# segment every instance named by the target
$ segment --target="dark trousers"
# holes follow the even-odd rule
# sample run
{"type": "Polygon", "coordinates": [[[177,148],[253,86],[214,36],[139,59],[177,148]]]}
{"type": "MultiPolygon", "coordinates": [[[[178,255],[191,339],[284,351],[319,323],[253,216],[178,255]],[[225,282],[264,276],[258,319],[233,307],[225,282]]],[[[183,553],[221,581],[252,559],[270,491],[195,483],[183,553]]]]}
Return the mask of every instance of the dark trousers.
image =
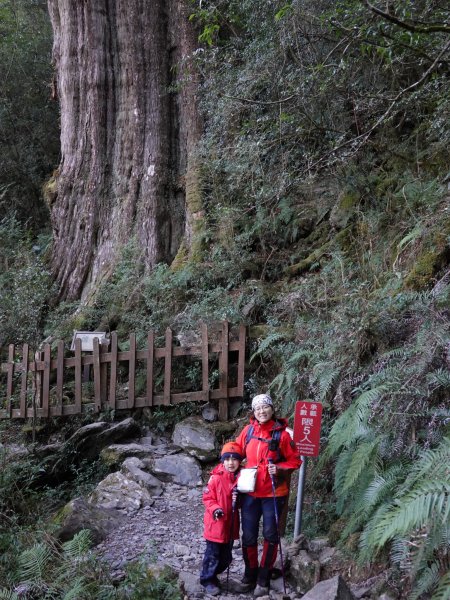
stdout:
{"type": "Polygon", "coordinates": [[[217,584],[217,575],[225,571],[232,561],[232,549],[230,543],[219,543],[206,540],[206,547],[200,577],[200,583],[205,586],[211,583],[213,584],[217,584]]]}
{"type": "Polygon", "coordinates": [[[269,587],[271,571],[276,559],[279,541],[277,522],[277,518],[281,513],[287,497],[284,497],[256,498],[243,493],[241,500],[242,544],[243,555],[245,566],[244,583],[252,583],[264,587],[269,587]],[[264,539],[263,550],[259,567],[258,564],[258,547],[257,547],[259,528],[261,516],[263,520],[263,535],[264,539]],[[275,514],[275,501],[277,510],[275,514]]]}
{"type": "MultiPolygon", "coordinates": [[[[242,543],[243,547],[256,546],[258,539],[259,523],[262,516],[263,522],[263,534],[264,540],[277,544],[279,541],[275,514],[274,497],[264,498],[256,498],[247,494],[240,495],[241,503],[242,543]]],[[[280,516],[287,497],[283,496],[281,497],[276,497],[277,510],[278,516],[280,516]]]]}

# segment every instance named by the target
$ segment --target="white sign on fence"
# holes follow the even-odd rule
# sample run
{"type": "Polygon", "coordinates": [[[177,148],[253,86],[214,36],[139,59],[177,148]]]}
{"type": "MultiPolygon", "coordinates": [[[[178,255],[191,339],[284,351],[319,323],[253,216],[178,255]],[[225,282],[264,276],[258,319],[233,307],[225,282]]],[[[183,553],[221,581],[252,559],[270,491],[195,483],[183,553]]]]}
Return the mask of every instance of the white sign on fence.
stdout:
{"type": "Polygon", "coordinates": [[[71,351],[75,351],[75,343],[77,339],[81,339],[81,351],[93,351],[93,347],[94,339],[98,338],[100,344],[109,344],[109,340],[106,336],[106,332],[102,332],[76,331],[74,329],[74,334],[72,340],[71,347],[71,351]]]}

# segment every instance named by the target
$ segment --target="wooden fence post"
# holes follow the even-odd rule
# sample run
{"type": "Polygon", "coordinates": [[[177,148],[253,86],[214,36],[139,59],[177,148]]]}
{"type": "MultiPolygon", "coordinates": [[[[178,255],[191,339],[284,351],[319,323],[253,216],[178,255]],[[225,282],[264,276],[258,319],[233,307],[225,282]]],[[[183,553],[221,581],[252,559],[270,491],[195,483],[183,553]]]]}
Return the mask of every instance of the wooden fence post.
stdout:
{"type": "Polygon", "coordinates": [[[64,341],[60,340],[57,346],[56,371],[56,405],[54,408],[54,412],[55,416],[61,416],[63,413],[63,397],[64,375],[64,341]]]}
{"type": "Polygon", "coordinates": [[[35,351],[34,372],[34,388],[33,393],[32,416],[34,423],[38,415],[38,410],[40,409],[42,400],[42,373],[38,366],[38,362],[42,361],[42,351],[35,351]]]}
{"type": "Polygon", "coordinates": [[[209,401],[209,359],[208,336],[208,328],[206,324],[202,322],[202,389],[204,396],[204,401],[209,401]]]}
{"type": "Polygon", "coordinates": [[[135,404],[135,390],[136,368],[136,337],[135,333],[131,333],[129,341],[129,372],[128,395],[128,408],[133,408],[135,404]]]}
{"type": "Polygon", "coordinates": [[[172,353],[173,333],[171,329],[167,327],[165,337],[165,358],[164,381],[164,386],[163,405],[170,405],[171,387],[171,381],[172,359],[172,353]]]}
{"type": "Polygon", "coordinates": [[[153,406],[153,388],[154,356],[154,334],[153,330],[148,333],[147,345],[147,370],[146,368],[147,384],[146,395],[147,397],[146,402],[147,406],[153,406]]]}
{"type": "Polygon", "coordinates": [[[13,385],[14,365],[15,349],[15,345],[10,343],[8,350],[7,380],[6,401],[6,412],[9,419],[12,415],[12,407],[13,385]]]}
{"type": "Polygon", "coordinates": [[[81,339],[78,337],[75,341],[75,408],[76,414],[81,414],[82,406],[82,366],[81,343],[81,339]]]}
{"type": "Polygon", "coordinates": [[[244,376],[245,366],[246,334],[246,329],[245,325],[241,324],[239,328],[239,338],[238,361],[238,375],[237,380],[238,396],[243,396],[244,392],[244,376]]]}
{"type": "Polygon", "coordinates": [[[49,401],[50,379],[51,357],[51,349],[50,344],[44,344],[44,368],[42,382],[42,416],[46,418],[49,416],[49,401]]]}
{"type": "Polygon", "coordinates": [[[26,404],[27,396],[28,371],[29,363],[29,344],[23,344],[22,365],[21,386],[20,399],[20,403],[19,418],[26,418],[27,414],[27,408],[26,404]]]}
{"type": "Polygon", "coordinates": [[[93,338],[93,366],[94,388],[94,392],[95,412],[100,412],[101,408],[101,386],[100,363],[100,346],[98,338],[93,338]]]}
{"type": "Polygon", "coordinates": [[[219,406],[219,420],[224,421],[228,420],[228,378],[229,356],[229,324],[227,320],[222,323],[222,329],[221,352],[219,359],[219,387],[220,391],[219,406]]]}
{"type": "Polygon", "coordinates": [[[101,343],[99,348],[100,352],[100,398],[101,406],[105,405],[107,403],[108,395],[108,362],[101,360],[102,355],[106,354],[108,351],[108,345],[107,341],[101,343]]]}
{"type": "Polygon", "coordinates": [[[111,332],[111,361],[110,376],[109,399],[109,405],[112,410],[115,410],[116,406],[116,398],[117,376],[118,349],[117,332],[111,332]]]}

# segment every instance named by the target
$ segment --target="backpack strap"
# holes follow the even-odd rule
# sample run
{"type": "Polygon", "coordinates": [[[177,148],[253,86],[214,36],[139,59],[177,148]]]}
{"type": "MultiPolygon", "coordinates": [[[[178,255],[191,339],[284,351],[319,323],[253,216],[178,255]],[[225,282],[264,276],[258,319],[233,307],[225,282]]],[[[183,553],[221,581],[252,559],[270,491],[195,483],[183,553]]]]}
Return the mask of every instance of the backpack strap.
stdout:
{"type": "Polygon", "coordinates": [[[253,437],[254,426],[252,425],[250,425],[247,431],[245,442],[245,446],[247,446],[250,441],[253,437]]]}
{"type": "Polygon", "coordinates": [[[272,451],[277,451],[277,462],[281,461],[282,457],[279,446],[282,432],[282,429],[278,429],[273,432],[272,437],[268,439],[259,437],[253,435],[254,427],[253,425],[250,425],[248,429],[246,434],[244,451],[251,439],[255,439],[262,442],[276,446],[272,451]]]}

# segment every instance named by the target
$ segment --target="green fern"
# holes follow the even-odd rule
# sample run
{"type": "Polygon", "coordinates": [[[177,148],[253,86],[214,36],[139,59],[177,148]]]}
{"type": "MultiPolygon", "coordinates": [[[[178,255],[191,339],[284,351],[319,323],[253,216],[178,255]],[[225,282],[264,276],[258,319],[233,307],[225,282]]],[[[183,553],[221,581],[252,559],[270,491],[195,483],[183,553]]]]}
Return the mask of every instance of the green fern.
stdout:
{"type": "Polygon", "coordinates": [[[272,333],[262,340],[257,349],[250,358],[250,363],[258,356],[262,355],[275,344],[275,343],[285,339],[286,335],[283,333],[272,333]]]}
{"type": "Polygon", "coordinates": [[[450,600],[450,570],[440,578],[437,587],[431,599],[432,600],[450,600]]]}
{"type": "Polygon", "coordinates": [[[376,440],[361,443],[354,451],[352,457],[343,485],[342,490],[343,492],[350,491],[363,472],[367,471],[373,461],[373,457],[376,453],[380,439],[374,439],[376,440]]]}
{"type": "Polygon", "coordinates": [[[334,483],[334,488],[337,499],[337,505],[336,509],[339,515],[342,513],[347,495],[342,492],[349,468],[352,461],[353,451],[352,449],[344,449],[340,454],[335,466],[334,483]]]}
{"type": "Polygon", "coordinates": [[[425,568],[421,574],[420,579],[416,583],[412,592],[408,600],[418,600],[423,597],[423,595],[431,589],[435,588],[439,580],[439,564],[435,562],[425,568]]]}
{"type": "Polygon", "coordinates": [[[318,387],[318,400],[322,402],[324,401],[333,385],[341,373],[341,367],[336,368],[334,363],[330,362],[320,362],[315,364],[312,370],[314,384],[318,387]]]}
{"type": "Polygon", "coordinates": [[[427,380],[428,384],[433,386],[437,388],[437,387],[441,387],[445,389],[450,388],[450,372],[446,369],[441,368],[427,374],[427,380]]]}
{"type": "Polygon", "coordinates": [[[88,600],[90,598],[89,591],[89,585],[84,576],[80,576],[69,582],[69,588],[64,594],[61,598],[61,600],[79,600],[84,599],[88,600]]]}
{"type": "Polygon", "coordinates": [[[368,431],[367,425],[371,407],[373,403],[381,399],[388,389],[387,385],[382,385],[368,390],[362,393],[352,404],[337,420],[333,426],[330,433],[327,450],[328,456],[334,456],[340,451],[342,447],[347,447],[352,444],[355,440],[366,435],[368,431]]]}
{"type": "Polygon", "coordinates": [[[41,582],[45,580],[45,576],[53,557],[52,551],[48,545],[43,543],[39,543],[24,551],[19,557],[19,569],[21,578],[23,582],[41,582]]]}
{"type": "Polygon", "coordinates": [[[448,470],[448,466],[450,463],[450,437],[444,437],[437,448],[428,450],[421,452],[417,461],[413,462],[403,485],[400,489],[400,493],[409,490],[414,486],[416,482],[420,482],[425,478],[444,479],[449,477],[448,470]]]}
{"type": "Polygon", "coordinates": [[[63,551],[65,556],[69,559],[75,559],[80,557],[84,555],[88,552],[92,545],[92,534],[90,530],[84,529],[77,533],[72,539],[68,541],[63,544],[63,551]]]}
{"type": "Polygon", "coordinates": [[[0,589],[0,600],[20,600],[18,595],[15,592],[6,590],[7,589],[0,589]]]}
{"type": "Polygon", "coordinates": [[[426,480],[419,486],[401,498],[397,499],[395,504],[392,508],[374,528],[375,541],[374,546],[381,549],[387,541],[398,535],[402,535],[411,530],[422,527],[433,518],[438,520],[443,526],[450,513],[450,481],[430,481],[426,480]]]}

